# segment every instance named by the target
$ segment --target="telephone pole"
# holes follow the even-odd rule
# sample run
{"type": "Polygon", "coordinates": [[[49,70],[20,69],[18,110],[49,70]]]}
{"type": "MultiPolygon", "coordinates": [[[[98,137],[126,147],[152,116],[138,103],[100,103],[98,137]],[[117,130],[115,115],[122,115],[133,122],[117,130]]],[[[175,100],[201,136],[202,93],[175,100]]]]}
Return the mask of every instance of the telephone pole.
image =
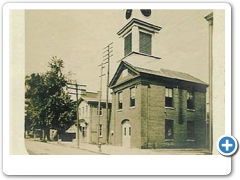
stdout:
{"type": "Polygon", "coordinates": [[[104,66],[103,65],[107,63],[102,63],[99,65],[101,68],[101,73],[99,77],[100,77],[100,86],[99,95],[98,110],[98,132],[97,130],[98,134],[98,144],[99,152],[101,152],[101,142],[100,140],[101,136],[100,132],[101,134],[101,122],[100,118],[101,119],[100,117],[101,113],[100,115],[101,106],[102,90],[102,77],[106,74],[103,74],[103,70],[104,66]]]}
{"type": "Polygon", "coordinates": [[[77,148],[79,148],[80,137],[79,132],[79,109],[78,105],[79,107],[78,102],[79,104],[78,91],[81,90],[79,91],[83,90],[78,88],[81,87],[86,87],[86,85],[83,85],[77,84],[77,81],[75,84],[71,83],[67,83],[67,89],[71,89],[76,91],[74,92],[68,92],[68,94],[76,95],[76,116],[77,120],[76,118],[77,128],[77,148]]]}
{"type": "Polygon", "coordinates": [[[106,61],[107,67],[107,75],[106,92],[106,114],[107,130],[107,143],[109,143],[109,137],[110,129],[110,125],[109,108],[108,106],[109,102],[109,80],[110,64],[110,57],[114,56],[111,53],[114,51],[110,49],[114,49],[113,48],[112,46],[113,42],[109,44],[103,49],[107,49],[102,53],[106,54],[102,57],[104,57],[103,61],[106,61]]]}

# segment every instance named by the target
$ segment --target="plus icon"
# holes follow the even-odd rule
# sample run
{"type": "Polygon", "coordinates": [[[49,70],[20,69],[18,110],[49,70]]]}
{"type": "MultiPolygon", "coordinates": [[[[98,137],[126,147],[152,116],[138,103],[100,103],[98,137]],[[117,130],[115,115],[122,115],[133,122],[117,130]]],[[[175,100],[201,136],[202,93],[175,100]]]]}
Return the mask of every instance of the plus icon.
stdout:
{"type": "Polygon", "coordinates": [[[238,145],[237,141],[234,137],[230,136],[223,136],[221,137],[220,137],[217,143],[217,147],[219,152],[223,155],[225,156],[229,156],[233,154],[234,154],[237,149],[238,145]]]}
{"type": "Polygon", "coordinates": [[[222,146],[226,148],[226,151],[229,151],[229,147],[232,147],[233,145],[234,144],[229,144],[229,140],[227,138],[226,143],[227,144],[222,144],[222,146]]]}

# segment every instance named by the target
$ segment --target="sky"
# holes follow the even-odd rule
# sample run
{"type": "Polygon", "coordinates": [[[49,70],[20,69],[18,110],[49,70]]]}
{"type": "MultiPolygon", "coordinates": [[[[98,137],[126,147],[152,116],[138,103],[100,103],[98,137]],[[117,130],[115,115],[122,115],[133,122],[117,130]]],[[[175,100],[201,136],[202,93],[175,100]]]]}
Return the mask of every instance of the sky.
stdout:
{"type": "MultiPolygon", "coordinates": [[[[56,56],[64,61],[64,74],[71,72],[71,79],[76,80],[79,84],[83,84],[87,85],[87,91],[98,91],[100,83],[100,68],[98,65],[102,63],[104,49],[109,43],[113,42],[113,56],[110,60],[110,81],[117,68],[120,60],[124,57],[123,38],[119,37],[116,33],[129,21],[125,19],[125,10],[103,10],[25,10],[25,74],[46,72],[52,56],[56,56]]],[[[167,10],[153,9],[150,18],[142,19],[155,25],[162,27],[161,31],[153,36],[153,55],[162,58],[156,62],[152,62],[152,66],[188,73],[208,83],[208,22],[203,18],[213,10],[167,10]]],[[[136,17],[141,16],[140,11],[136,9],[132,11],[136,17]]],[[[106,75],[103,78],[103,95],[106,85],[106,75]]],[[[107,68],[104,68],[105,74],[107,68]]]]}

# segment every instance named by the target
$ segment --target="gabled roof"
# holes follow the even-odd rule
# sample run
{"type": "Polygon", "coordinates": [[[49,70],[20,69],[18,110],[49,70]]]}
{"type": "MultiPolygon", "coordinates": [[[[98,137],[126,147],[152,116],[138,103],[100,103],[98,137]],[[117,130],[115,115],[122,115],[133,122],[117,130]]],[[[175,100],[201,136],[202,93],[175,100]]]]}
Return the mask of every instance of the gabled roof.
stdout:
{"type": "Polygon", "coordinates": [[[119,71],[121,71],[122,66],[125,66],[138,73],[141,73],[153,75],[157,76],[162,77],[179,80],[196,83],[198,84],[207,85],[206,83],[199,79],[186,73],[176,71],[165,69],[153,70],[155,69],[149,68],[144,68],[143,65],[139,64],[135,61],[134,66],[132,62],[130,65],[130,63],[126,61],[122,61],[119,66],[111,82],[110,81],[110,86],[113,86],[115,83],[118,77],[119,71]]]}
{"type": "Polygon", "coordinates": [[[109,87],[113,86],[116,82],[120,76],[122,71],[123,67],[125,67],[129,69],[139,75],[140,75],[138,71],[131,65],[127,63],[124,62],[126,61],[121,61],[121,62],[118,67],[112,79],[109,84],[109,87]]]}

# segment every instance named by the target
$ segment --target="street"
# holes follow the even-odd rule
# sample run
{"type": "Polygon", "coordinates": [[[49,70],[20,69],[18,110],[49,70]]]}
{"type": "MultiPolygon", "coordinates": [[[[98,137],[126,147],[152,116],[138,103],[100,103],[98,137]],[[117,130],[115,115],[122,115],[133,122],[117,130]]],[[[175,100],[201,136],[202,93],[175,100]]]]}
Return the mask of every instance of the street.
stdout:
{"type": "Polygon", "coordinates": [[[25,145],[26,149],[30,156],[31,155],[98,155],[98,153],[94,152],[86,151],[88,150],[83,150],[75,148],[66,147],[64,146],[58,145],[51,143],[47,143],[36,141],[26,139],[25,141],[25,145]]]}
{"type": "Polygon", "coordinates": [[[102,145],[100,153],[99,150],[98,146],[92,144],[86,143],[80,143],[80,147],[78,150],[75,143],[71,142],[61,142],[60,144],[55,141],[50,141],[46,143],[44,142],[40,142],[39,140],[35,141],[32,139],[25,139],[25,144],[27,152],[31,155],[101,155],[155,155],[205,155],[210,153],[205,149],[148,149],[128,148],[120,146],[104,145],[102,145]]]}

